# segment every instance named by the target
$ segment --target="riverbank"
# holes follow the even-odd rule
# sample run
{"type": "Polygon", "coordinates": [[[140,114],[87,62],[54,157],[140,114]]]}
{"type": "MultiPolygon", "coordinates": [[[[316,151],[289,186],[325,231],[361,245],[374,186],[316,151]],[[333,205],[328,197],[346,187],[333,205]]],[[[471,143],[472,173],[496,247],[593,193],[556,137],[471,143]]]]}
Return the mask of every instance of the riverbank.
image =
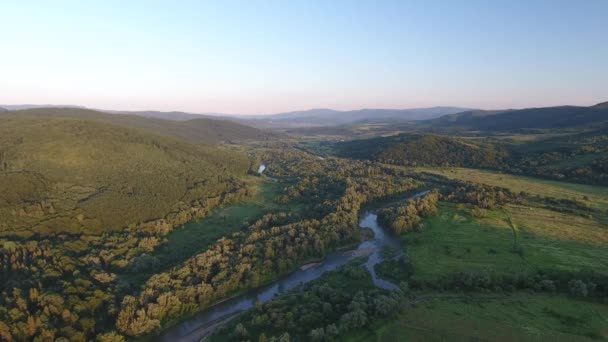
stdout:
{"type": "Polygon", "coordinates": [[[372,240],[360,242],[355,250],[347,251],[336,251],[325,256],[323,261],[313,260],[302,265],[294,271],[275,281],[271,282],[267,285],[257,288],[209,307],[200,313],[194,315],[188,320],[170,327],[154,338],[159,341],[174,341],[195,331],[203,328],[222,318],[235,313],[252,309],[258,303],[265,303],[300,286],[318,278],[328,271],[332,271],[358,257],[365,256],[370,257],[366,264],[369,272],[372,276],[374,285],[384,289],[392,290],[399,287],[387,280],[379,278],[375,273],[374,266],[383,260],[380,254],[381,248],[386,245],[393,246],[400,246],[400,241],[396,236],[386,233],[378,224],[376,215],[366,211],[360,216],[359,225],[360,229],[371,229],[376,237],[372,240]]]}

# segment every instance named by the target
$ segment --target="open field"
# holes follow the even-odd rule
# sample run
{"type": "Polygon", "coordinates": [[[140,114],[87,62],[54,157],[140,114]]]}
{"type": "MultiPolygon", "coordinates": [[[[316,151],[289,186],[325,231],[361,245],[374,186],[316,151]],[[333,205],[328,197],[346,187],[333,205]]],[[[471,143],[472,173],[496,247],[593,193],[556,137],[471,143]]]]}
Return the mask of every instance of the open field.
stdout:
{"type": "Polygon", "coordinates": [[[593,221],[536,208],[523,208],[507,207],[518,229],[518,241],[523,250],[522,256],[513,252],[513,233],[505,220],[507,215],[501,211],[490,211],[486,217],[481,219],[472,218],[466,209],[460,211],[455,204],[441,203],[438,215],[425,220],[421,233],[405,236],[408,254],[413,265],[416,279],[432,280],[460,271],[485,270],[492,273],[501,274],[524,273],[536,270],[561,270],[574,271],[591,270],[608,273],[608,255],[605,248],[608,231],[593,221]]]}
{"type": "Polygon", "coordinates": [[[406,308],[393,321],[381,321],[356,334],[347,335],[345,341],[352,341],[489,341],[580,341],[604,339],[608,338],[608,306],[599,304],[574,300],[563,296],[541,295],[532,295],[520,293],[508,296],[484,295],[480,294],[465,296],[458,294],[432,294],[424,294],[416,306],[406,308]]]}

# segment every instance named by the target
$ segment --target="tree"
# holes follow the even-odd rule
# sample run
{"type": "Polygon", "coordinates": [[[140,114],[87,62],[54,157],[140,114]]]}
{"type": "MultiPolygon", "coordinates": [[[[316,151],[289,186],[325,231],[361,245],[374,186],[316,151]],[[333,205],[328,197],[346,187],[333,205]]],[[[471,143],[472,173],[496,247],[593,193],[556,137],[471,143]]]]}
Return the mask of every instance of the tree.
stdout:
{"type": "Polygon", "coordinates": [[[312,341],[322,341],[325,337],[325,332],[323,328],[322,327],[320,328],[314,329],[309,333],[309,337],[310,337],[312,341]]]}
{"type": "Polygon", "coordinates": [[[249,334],[247,330],[242,323],[238,323],[232,335],[234,335],[232,336],[239,339],[243,339],[246,338],[249,334]]]}
{"type": "Polygon", "coordinates": [[[97,341],[100,342],[125,342],[125,340],[123,336],[118,334],[115,332],[111,332],[103,334],[97,336],[97,341]]]}
{"type": "Polygon", "coordinates": [[[570,280],[568,284],[571,295],[579,297],[587,297],[588,293],[587,285],[581,280],[575,279],[571,280],[570,280]]]}

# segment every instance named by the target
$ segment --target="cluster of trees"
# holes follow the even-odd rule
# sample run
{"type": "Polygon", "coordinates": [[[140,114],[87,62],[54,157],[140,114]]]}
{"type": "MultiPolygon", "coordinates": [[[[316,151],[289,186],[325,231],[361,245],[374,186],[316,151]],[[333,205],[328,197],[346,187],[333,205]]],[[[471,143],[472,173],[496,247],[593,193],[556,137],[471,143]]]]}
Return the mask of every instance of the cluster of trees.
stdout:
{"type": "Polygon", "coordinates": [[[403,234],[412,230],[418,229],[423,218],[437,213],[437,203],[439,199],[439,194],[435,189],[421,197],[413,199],[409,199],[404,205],[381,209],[378,213],[378,220],[381,225],[388,228],[397,234],[403,234]]]}
{"type": "Polygon", "coordinates": [[[275,176],[300,180],[294,187],[290,188],[291,196],[316,196],[320,183],[323,190],[334,193],[318,199],[331,208],[324,216],[287,223],[275,220],[272,215],[263,217],[247,229],[218,240],[216,244],[204,252],[189,259],[180,267],[152,276],[145,284],[139,296],[126,296],[122,303],[116,326],[119,331],[130,336],[140,336],[148,333],[188,312],[198,311],[223,298],[240,290],[259,286],[263,283],[293,269],[307,257],[322,255],[340,245],[352,242],[359,238],[358,215],[360,207],[370,200],[409,190],[420,184],[409,178],[394,176],[383,172],[380,167],[364,163],[356,163],[340,160],[320,161],[314,157],[315,165],[310,164],[305,152],[288,149],[278,149],[260,158],[268,162],[269,170],[275,176]]]}
{"type": "Polygon", "coordinates": [[[430,288],[444,290],[469,291],[510,291],[525,290],[539,292],[559,292],[581,298],[589,297],[604,302],[608,297],[608,276],[601,274],[580,274],[568,272],[544,272],[513,274],[494,274],[487,271],[462,271],[447,276],[437,281],[424,281],[410,280],[410,286],[418,288],[430,288]]]}
{"type": "Polygon", "coordinates": [[[411,166],[451,166],[495,168],[503,165],[509,155],[508,151],[498,145],[449,137],[434,135],[423,135],[409,142],[396,144],[384,150],[377,155],[377,160],[391,164],[411,166]]]}
{"type": "Polygon", "coordinates": [[[507,203],[517,202],[523,194],[518,194],[511,192],[508,188],[503,188],[471,182],[459,181],[453,181],[451,189],[445,191],[446,194],[442,196],[442,200],[458,203],[465,203],[477,208],[488,209],[493,209],[498,206],[501,206],[507,203]]]}
{"type": "Polygon", "coordinates": [[[399,310],[405,298],[405,291],[384,291],[375,288],[366,269],[357,263],[351,263],[343,266],[340,270],[326,274],[321,278],[304,286],[303,288],[264,304],[258,304],[255,309],[241,317],[235,322],[218,333],[211,340],[229,337],[233,340],[242,341],[280,341],[289,335],[292,340],[321,341],[329,341],[338,340],[341,335],[366,326],[375,319],[387,317],[399,310]]]}
{"type": "Polygon", "coordinates": [[[608,184],[608,165],[606,155],[608,151],[608,135],[605,128],[601,128],[594,131],[557,137],[525,144],[521,147],[513,148],[514,152],[509,164],[503,167],[504,171],[534,176],[585,183],[598,184],[608,184]]]}

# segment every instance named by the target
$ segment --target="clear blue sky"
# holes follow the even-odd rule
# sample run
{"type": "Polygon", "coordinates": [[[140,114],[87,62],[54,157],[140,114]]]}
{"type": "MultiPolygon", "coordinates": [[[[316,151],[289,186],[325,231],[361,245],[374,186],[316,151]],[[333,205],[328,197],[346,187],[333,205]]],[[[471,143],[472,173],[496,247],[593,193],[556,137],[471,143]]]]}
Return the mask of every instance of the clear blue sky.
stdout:
{"type": "Polygon", "coordinates": [[[443,105],[489,108],[521,107],[566,104],[590,105],[608,99],[608,0],[552,1],[360,1],[312,0],[290,1],[0,1],[0,104],[30,103],[75,104],[99,108],[134,110],[139,109],[177,110],[198,112],[265,113],[323,107],[342,109],[369,108],[403,108],[443,105]]]}

